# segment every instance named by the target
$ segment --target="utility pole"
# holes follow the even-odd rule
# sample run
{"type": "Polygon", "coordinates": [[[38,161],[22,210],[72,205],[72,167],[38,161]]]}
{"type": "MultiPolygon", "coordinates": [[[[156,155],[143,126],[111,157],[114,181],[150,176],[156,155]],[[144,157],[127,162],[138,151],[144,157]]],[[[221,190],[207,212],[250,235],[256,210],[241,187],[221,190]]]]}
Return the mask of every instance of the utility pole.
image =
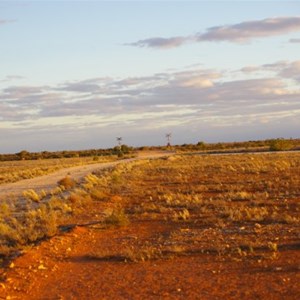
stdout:
{"type": "Polygon", "coordinates": [[[118,145],[121,150],[122,138],[123,137],[117,137],[116,140],[117,138],[118,145]]]}
{"type": "Polygon", "coordinates": [[[167,133],[166,135],[167,143],[167,147],[170,147],[171,145],[171,141],[170,143],[172,134],[171,133],[167,133]]]}

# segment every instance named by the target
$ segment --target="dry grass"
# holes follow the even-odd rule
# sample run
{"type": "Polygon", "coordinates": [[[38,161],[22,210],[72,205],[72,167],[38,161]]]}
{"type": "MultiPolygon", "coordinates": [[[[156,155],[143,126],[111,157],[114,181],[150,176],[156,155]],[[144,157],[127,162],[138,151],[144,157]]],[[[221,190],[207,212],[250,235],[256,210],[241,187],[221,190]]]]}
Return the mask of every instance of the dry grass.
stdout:
{"type": "Polygon", "coordinates": [[[137,241],[117,255],[133,262],[179,255],[217,255],[226,259],[230,258],[235,260],[248,259],[278,259],[282,248],[297,247],[300,221],[299,215],[300,207],[300,153],[254,155],[250,154],[238,155],[199,156],[195,155],[177,156],[170,159],[147,160],[119,165],[112,170],[102,171],[98,174],[88,175],[80,186],[75,187],[71,186],[69,191],[62,191],[53,197],[38,195],[36,200],[33,192],[27,193],[22,206],[16,201],[3,202],[0,207],[1,222],[0,227],[0,245],[3,254],[13,247],[54,234],[64,215],[69,215],[93,218],[95,212],[89,211],[90,203],[110,207],[110,214],[103,216],[101,227],[131,225],[147,222],[167,226],[165,234],[146,240],[137,241]],[[29,228],[25,234],[25,228],[29,228]]]}
{"type": "Polygon", "coordinates": [[[108,157],[99,157],[96,161],[93,157],[79,158],[70,158],[54,159],[19,161],[14,161],[0,162],[0,184],[15,182],[23,179],[27,179],[36,177],[44,175],[66,168],[70,167],[96,163],[106,162],[113,161],[117,159],[115,156],[110,156],[108,157]]]}
{"type": "MultiPolygon", "coordinates": [[[[275,259],[280,251],[273,253],[275,249],[279,249],[286,247],[298,247],[297,234],[300,222],[299,212],[300,186],[300,156],[297,152],[287,154],[275,154],[220,156],[177,156],[176,158],[147,161],[138,164],[117,169],[108,184],[114,192],[123,198],[125,209],[133,222],[147,221],[160,222],[166,222],[174,228],[172,234],[153,242],[153,248],[159,248],[159,252],[169,257],[170,245],[185,250],[178,251],[177,255],[191,255],[199,253],[218,255],[235,259],[259,259],[266,258],[275,259]]],[[[144,251],[137,251],[137,255],[148,259],[144,251]]],[[[131,261],[140,260],[135,256],[131,261]]],[[[151,255],[151,245],[147,250],[151,255]]],[[[122,256],[129,256],[124,252],[122,256]]]]}

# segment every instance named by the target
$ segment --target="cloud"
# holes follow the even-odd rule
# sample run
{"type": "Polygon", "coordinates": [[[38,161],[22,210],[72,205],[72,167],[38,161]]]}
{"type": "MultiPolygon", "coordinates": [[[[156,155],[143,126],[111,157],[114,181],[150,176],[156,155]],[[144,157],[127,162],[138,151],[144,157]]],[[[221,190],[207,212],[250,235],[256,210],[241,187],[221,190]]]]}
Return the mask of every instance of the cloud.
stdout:
{"type": "Polygon", "coordinates": [[[44,91],[43,90],[47,89],[47,87],[43,87],[25,86],[13,86],[3,89],[3,92],[4,93],[0,94],[0,99],[2,99],[8,101],[13,101],[24,98],[24,97],[33,95],[40,94],[44,91]]]}
{"type": "Polygon", "coordinates": [[[292,43],[300,43],[300,38],[292,38],[294,39],[290,39],[289,42],[292,43]]]}
{"type": "MultiPolygon", "coordinates": [[[[0,135],[6,136],[12,130],[20,133],[20,139],[30,140],[34,143],[30,135],[38,136],[47,135],[47,142],[54,141],[56,137],[67,137],[71,136],[77,141],[79,137],[84,141],[90,135],[91,141],[95,141],[95,135],[105,137],[109,131],[112,136],[130,134],[133,140],[140,136],[141,144],[149,142],[146,136],[155,134],[153,132],[177,131],[183,133],[183,140],[186,136],[186,132],[198,134],[199,129],[204,128],[207,135],[215,130],[221,131],[226,134],[225,128],[237,134],[236,128],[261,132],[260,126],[270,126],[269,132],[274,132],[274,128],[280,128],[279,123],[284,122],[286,131],[299,129],[300,111],[300,89],[298,85],[290,87],[290,79],[297,78],[300,68],[300,62],[281,61],[271,64],[247,67],[240,69],[245,71],[243,79],[235,80],[227,70],[205,69],[200,67],[181,71],[171,71],[142,77],[114,78],[94,78],[78,81],[61,83],[56,86],[20,86],[14,85],[0,90],[0,135]]],[[[245,133],[241,130],[240,135],[245,133]]]]}
{"type": "Polygon", "coordinates": [[[298,82],[300,82],[300,60],[296,61],[291,61],[293,62],[285,61],[281,61],[271,64],[267,64],[262,66],[262,68],[263,68],[275,71],[277,72],[278,76],[288,79],[292,79],[298,82]]]}
{"type": "Polygon", "coordinates": [[[247,66],[240,69],[240,71],[244,73],[251,73],[256,72],[260,70],[260,68],[256,66],[247,66]]]}
{"type": "Polygon", "coordinates": [[[155,38],[151,38],[137,41],[137,42],[126,44],[124,45],[127,45],[141,47],[147,47],[165,49],[175,48],[180,46],[190,40],[190,38],[188,37],[175,37],[167,38],[157,37],[153,37],[155,38]]]}
{"type": "MultiPolygon", "coordinates": [[[[253,39],[280,35],[292,32],[300,31],[300,17],[273,17],[260,20],[242,22],[237,24],[219,26],[208,28],[204,31],[206,32],[184,37],[172,37],[166,38],[158,37],[140,40],[134,43],[126,44],[127,45],[152,48],[165,49],[178,47],[186,43],[193,42],[218,42],[225,41],[235,43],[243,43],[251,41],[253,39]]],[[[291,42],[298,42],[296,38],[291,42]]]]}
{"type": "Polygon", "coordinates": [[[0,25],[6,25],[4,24],[16,22],[16,20],[10,20],[0,19],[0,25]]]}
{"type": "Polygon", "coordinates": [[[174,73],[174,78],[172,81],[172,85],[175,85],[180,87],[193,88],[200,89],[204,88],[213,87],[214,85],[214,81],[219,78],[222,77],[222,74],[213,70],[194,70],[189,71],[181,72],[174,73]]]}
{"type": "Polygon", "coordinates": [[[15,75],[9,75],[4,78],[5,79],[0,80],[0,82],[11,82],[9,81],[21,80],[25,78],[23,76],[15,75]]]}
{"type": "Polygon", "coordinates": [[[300,83],[300,61],[295,61],[297,62],[289,63],[287,64],[285,68],[284,68],[279,72],[280,76],[284,77],[285,78],[289,78],[293,79],[298,82],[300,83]]]}
{"type": "Polygon", "coordinates": [[[206,33],[200,34],[197,35],[197,41],[222,41],[239,42],[243,42],[248,41],[254,38],[258,38],[279,35],[295,31],[300,31],[300,17],[275,17],[261,20],[244,22],[232,25],[208,28],[206,33]]]}
{"type": "Polygon", "coordinates": [[[152,76],[132,78],[125,78],[121,80],[92,79],[62,84],[58,87],[42,86],[11,86],[0,91],[1,107],[1,116],[6,120],[23,121],[30,119],[56,118],[78,116],[82,117],[94,115],[99,117],[126,114],[136,114],[138,119],[143,120],[143,114],[150,112],[156,114],[163,111],[172,111],[181,108],[191,108],[195,111],[204,110],[208,107],[214,107],[214,109],[220,109],[227,106],[227,109],[233,105],[239,108],[246,107],[250,104],[267,101],[285,101],[292,102],[300,95],[290,90],[284,79],[299,75],[300,62],[278,62],[273,64],[256,67],[258,69],[272,70],[275,77],[265,78],[250,78],[242,80],[234,80],[225,77],[226,72],[208,69],[197,69],[180,72],[173,72],[156,74],[152,76]],[[277,78],[276,74],[281,74],[283,78],[277,78]]]}

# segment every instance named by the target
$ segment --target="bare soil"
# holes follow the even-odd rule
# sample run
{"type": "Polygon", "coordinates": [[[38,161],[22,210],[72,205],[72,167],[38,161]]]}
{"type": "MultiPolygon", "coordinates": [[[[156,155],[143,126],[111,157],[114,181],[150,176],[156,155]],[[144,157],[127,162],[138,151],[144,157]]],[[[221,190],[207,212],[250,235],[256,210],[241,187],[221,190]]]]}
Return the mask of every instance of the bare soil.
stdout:
{"type": "Polygon", "coordinates": [[[6,270],[2,277],[6,278],[0,287],[4,299],[146,299],[295,299],[299,299],[299,282],[300,278],[299,269],[300,254],[298,249],[286,249],[279,259],[260,262],[243,260],[237,261],[227,260],[215,254],[192,254],[172,257],[142,262],[127,262],[121,254],[124,247],[128,247],[132,244],[152,240],[156,240],[158,236],[167,235],[175,228],[163,222],[135,222],[124,228],[115,228],[103,230],[89,227],[77,227],[70,232],[43,242],[15,260],[12,268],[6,270]]]}
{"type": "MultiPolygon", "coordinates": [[[[216,163],[210,165],[210,158],[204,158],[208,162],[205,166],[206,174],[199,173],[199,168],[190,168],[185,173],[183,164],[172,167],[176,161],[171,159],[152,165],[142,173],[141,169],[137,169],[136,173],[114,187],[108,201],[95,201],[88,204],[83,211],[71,220],[71,224],[79,224],[68,231],[62,231],[58,235],[24,251],[22,255],[7,263],[6,268],[0,271],[0,298],[5,299],[126,299],[281,299],[299,299],[300,291],[300,239],[298,222],[287,223],[280,220],[228,221],[221,213],[223,225],[210,213],[219,214],[215,209],[220,205],[227,205],[233,209],[248,201],[250,206],[261,207],[265,200],[257,199],[253,201],[243,199],[227,202],[219,198],[228,188],[235,189],[238,182],[256,183],[257,189],[267,179],[272,181],[275,177],[286,181],[269,188],[268,192],[279,199],[282,192],[281,188],[289,181],[289,194],[284,194],[285,204],[278,206],[281,214],[288,213],[295,218],[299,216],[299,172],[298,165],[289,168],[289,172],[269,171],[265,168],[257,175],[246,170],[242,178],[240,173],[228,170],[228,165],[224,170],[216,163]],[[189,218],[175,219],[174,212],[182,211],[182,201],[174,207],[158,205],[159,197],[154,203],[152,198],[161,195],[186,195],[200,188],[200,182],[204,182],[206,189],[204,194],[215,198],[202,204],[183,206],[191,212],[189,218]],[[131,223],[124,227],[113,226],[105,227],[101,222],[104,214],[120,206],[124,207],[131,223]],[[276,242],[276,249],[269,248],[263,244],[266,240],[276,242]],[[253,243],[254,253],[245,249],[251,239],[253,243]],[[232,252],[232,244],[238,244],[241,253],[232,252]],[[178,178],[179,168],[183,179],[181,183],[178,178]],[[159,186],[158,195],[154,190],[159,186]]],[[[248,158],[233,158],[230,164],[235,169],[244,161],[248,162],[248,158]]],[[[225,164],[220,156],[220,165],[225,164]]],[[[64,174],[60,173],[56,180],[64,174]]]]}

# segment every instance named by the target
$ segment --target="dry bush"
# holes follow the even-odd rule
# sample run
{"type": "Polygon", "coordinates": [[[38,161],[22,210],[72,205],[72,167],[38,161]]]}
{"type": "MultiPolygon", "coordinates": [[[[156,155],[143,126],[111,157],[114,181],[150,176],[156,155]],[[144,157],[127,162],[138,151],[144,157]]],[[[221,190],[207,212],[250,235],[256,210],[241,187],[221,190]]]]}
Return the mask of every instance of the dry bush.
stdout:
{"type": "Polygon", "coordinates": [[[31,200],[35,202],[39,202],[41,200],[39,195],[32,189],[27,190],[23,191],[23,196],[27,199],[31,200]]]}
{"type": "Polygon", "coordinates": [[[77,189],[74,191],[68,196],[67,201],[70,203],[72,212],[76,214],[77,214],[83,211],[88,205],[92,200],[91,195],[85,191],[80,189],[77,189]]]}
{"type": "Polygon", "coordinates": [[[58,181],[58,185],[64,187],[66,189],[70,189],[75,187],[77,183],[74,179],[69,176],[67,176],[58,181]]]}
{"type": "Polygon", "coordinates": [[[57,231],[57,222],[58,216],[57,212],[52,209],[49,205],[45,204],[39,206],[39,208],[30,210],[21,215],[15,217],[11,215],[5,219],[5,223],[0,221],[0,255],[7,255],[11,252],[15,251],[23,246],[36,241],[42,239],[46,237],[53,236],[57,231]]]}
{"type": "Polygon", "coordinates": [[[123,208],[115,208],[111,213],[110,215],[105,218],[104,223],[108,225],[115,226],[125,226],[129,224],[129,220],[127,215],[125,213],[123,208]]]}
{"type": "Polygon", "coordinates": [[[109,195],[108,193],[101,189],[99,189],[95,188],[91,190],[90,195],[93,200],[98,201],[103,201],[108,199],[109,195]]]}
{"type": "Polygon", "coordinates": [[[152,246],[144,246],[142,247],[137,249],[133,248],[127,248],[123,251],[126,261],[131,262],[142,262],[146,261],[155,260],[162,258],[163,256],[162,250],[158,247],[152,246]]]}

